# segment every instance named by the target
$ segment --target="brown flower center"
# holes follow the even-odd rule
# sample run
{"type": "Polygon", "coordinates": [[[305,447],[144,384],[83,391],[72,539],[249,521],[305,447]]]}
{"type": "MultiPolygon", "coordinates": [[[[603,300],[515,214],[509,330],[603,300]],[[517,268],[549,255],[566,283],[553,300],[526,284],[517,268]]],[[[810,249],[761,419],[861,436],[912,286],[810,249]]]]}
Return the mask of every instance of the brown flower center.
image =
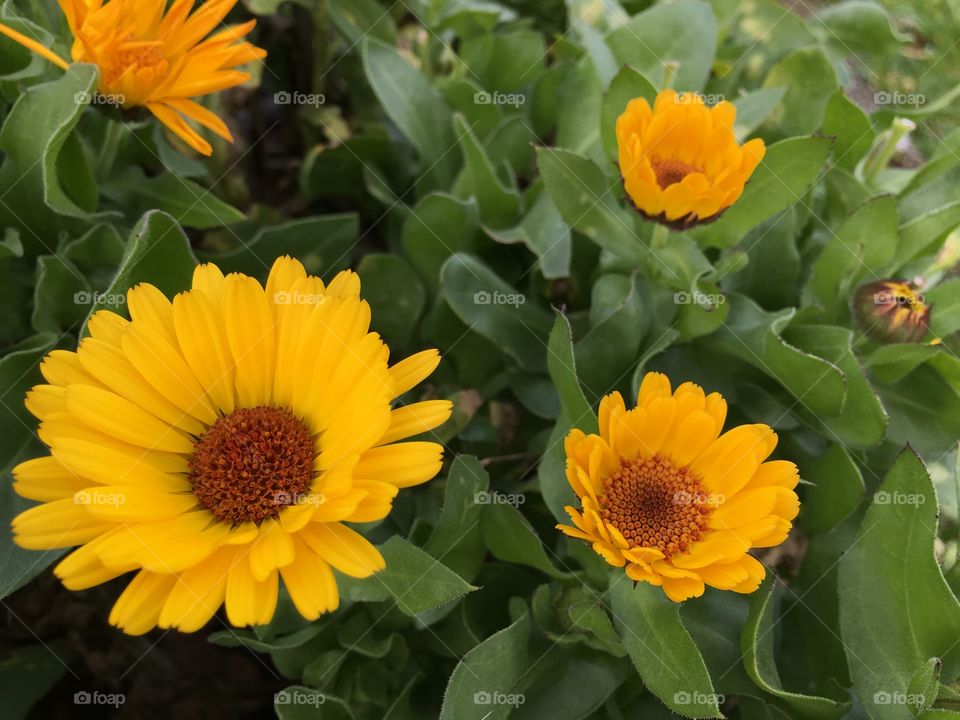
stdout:
{"type": "Polygon", "coordinates": [[[654,159],[651,164],[657,179],[658,184],[661,189],[665,189],[672,185],[681,182],[688,174],[702,171],[681,161],[668,159],[664,160],[654,159]]]}
{"type": "Polygon", "coordinates": [[[282,508],[295,502],[309,490],[314,474],[315,445],[313,435],[308,426],[285,408],[259,407],[238,409],[217,421],[197,442],[189,464],[189,480],[198,499],[218,520],[235,525],[248,521],[259,523],[268,518],[277,516],[282,508]]]}
{"type": "Polygon", "coordinates": [[[658,455],[645,460],[622,461],[621,469],[605,480],[605,494],[600,498],[601,518],[616,527],[632,547],[651,547],[659,549],[666,557],[685,552],[689,545],[699,540],[706,527],[707,518],[713,507],[710,496],[703,489],[697,477],[686,468],[676,468],[670,461],[658,455]]]}

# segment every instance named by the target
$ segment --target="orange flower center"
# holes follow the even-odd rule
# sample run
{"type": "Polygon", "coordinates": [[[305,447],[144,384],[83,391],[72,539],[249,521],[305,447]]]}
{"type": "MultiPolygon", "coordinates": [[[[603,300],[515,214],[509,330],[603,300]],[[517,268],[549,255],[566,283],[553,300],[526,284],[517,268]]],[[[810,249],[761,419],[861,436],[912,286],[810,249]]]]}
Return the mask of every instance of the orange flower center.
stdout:
{"type": "Polygon", "coordinates": [[[644,460],[624,460],[619,471],[606,479],[604,494],[600,501],[602,519],[616,527],[632,547],[651,547],[660,550],[666,557],[685,552],[689,545],[699,540],[706,527],[707,518],[713,507],[698,478],[686,468],[676,468],[669,460],[658,455],[644,460]]]}
{"type": "Polygon", "coordinates": [[[135,75],[147,73],[151,82],[155,82],[159,79],[166,76],[169,68],[169,64],[163,52],[159,41],[133,41],[132,37],[116,51],[105,65],[101,68],[103,81],[106,86],[110,86],[117,82],[125,73],[130,72],[135,75]]]}
{"type": "Polygon", "coordinates": [[[277,516],[282,508],[294,503],[309,490],[314,474],[315,443],[311,430],[287,409],[264,406],[239,409],[220,419],[199,439],[189,463],[189,480],[198,499],[218,520],[236,525],[249,521],[259,524],[265,519],[277,516]]]}
{"type": "Polygon", "coordinates": [[[688,174],[702,171],[681,161],[669,159],[664,160],[654,159],[651,164],[657,179],[658,184],[661,189],[665,189],[672,185],[681,182],[688,174]]]}

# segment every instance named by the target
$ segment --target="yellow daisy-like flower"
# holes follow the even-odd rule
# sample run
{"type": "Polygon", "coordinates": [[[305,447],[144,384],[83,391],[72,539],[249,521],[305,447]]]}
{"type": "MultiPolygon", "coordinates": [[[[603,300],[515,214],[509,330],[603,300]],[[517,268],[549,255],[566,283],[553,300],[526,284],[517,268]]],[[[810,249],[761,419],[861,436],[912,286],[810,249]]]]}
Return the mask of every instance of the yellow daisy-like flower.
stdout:
{"type": "MultiPolygon", "coordinates": [[[[236,4],[237,0],[209,0],[192,12],[196,0],[174,0],[167,10],[167,0],[58,0],[74,38],[71,54],[72,61],[96,64],[100,71],[99,92],[126,108],[144,106],[172,131],[198,152],[210,156],[213,148],[184,119],[190,119],[230,142],[234,140],[226,124],[217,115],[191,99],[243,83],[250,79],[249,73],[236,70],[238,66],[264,58],[267,52],[242,39],[255,27],[255,20],[210,34],[236,4]]],[[[64,69],[69,64],[44,46],[0,23],[0,31],[64,69]]]]}
{"type": "Polygon", "coordinates": [[[21,547],[40,550],[80,545],[53,570],[70,590],[89,588],[129,572],[137,572],[114,606],[109,621],[132,635],[158,627],[193,631],[202,627],[225,602],[227,619],[236,627],[267,623],[274,613],[281,577],[299,613],[310,620],[339,606],[333,568],[353,577],[366,577],[385,567],[378,549],[343,522],[371,522],[386,517],[399,490],[435,477],[442,464],[442,446],[432,442],[396,442],[440,426],[450,415],[451,402],[433,399],[392,409],[392,402],[426,378],[440,362],[436,350],[425,351],[390,366],[386,344],[369,329],[370,307],[360,296],[360,280],[354,272],[343,271],[327,286],[289,257],[276,261],[265,286],[243,274],[224,275],[211,263],[195,269],[192,289],[169,300],[153,285],[142,284],[128,291],[129,321],[110,311],[97,311],[77,351],[54,350],[40,364],[46,382],[27,393],[26,406],[40,421],[38,434],[52,454],[25,462],[14,468],[15,488],[21,496],[42,502],[13,519],[14,538],[21,547]]]}
{"type": "Polygon", "coordinates": [[[652,109],[644,97],[631,100],[616,124],[620,173],[627,193],[637,210],[647,218],[678,229],[714,220],[740,197],[746,183],[765,154],[765,143],[758,138],[739,146],[733,131],[737,109],[725,100],[708,109],[701,95],[665,90],[659,93],[652,109]]]}
{"type": "Polygon", "coordinates": [[[683,383],[673,393],[667,376],[648,372],[642,383],[636,408],[627,410],[619,392],[602,399],[599,412],[599,436],[572,429],[565,441],[567,478],[582,503],[582,509],[566,508],[575,526],[557,525],[564,534],[587,541],[611,565],[624,568],[628,578],[660,586],[675,603],[703,594],[705,585],[747,594],[756,590],[765,575],[765,567],[747,552],[753,548],[773,547],[784,541],[800,508],[794,489],[799,481],[797,468],[791,461],[765,461],[777,444],[777,436],[769,426],[761,424],[739,426],[720,435],[727,411],[726,401],[717,393],[706,395],[695,383],[683,383]]]}

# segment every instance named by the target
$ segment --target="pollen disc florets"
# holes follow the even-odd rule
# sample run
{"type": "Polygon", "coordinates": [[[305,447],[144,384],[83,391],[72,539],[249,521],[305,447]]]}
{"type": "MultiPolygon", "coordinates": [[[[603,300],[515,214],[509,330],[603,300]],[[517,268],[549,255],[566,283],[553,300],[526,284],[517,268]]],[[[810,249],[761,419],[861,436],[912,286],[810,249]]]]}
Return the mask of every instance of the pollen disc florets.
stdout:
{"type": "Polygon", "coordinates": [[[601,518],[618,529],[631,546],[658,548],[668,559],[673,553],[685,552],[690,544],[699,540],[706,526],[706,518],[712,508],[698,478],[686,468],[677,468],[667,460],[658,455],[644,460],[623,461],[620,470],[605,480],[605,494],[601,499],[601,518]]]}
{"type": "Polygon", "coordinates": [[[280,510],[308,492],[314,475],[315,441],[308,427],[285,408],[261,406],[238,409],[217,421],[198,441],[190,463],[189,480],[198,499],[219,520],[236,525],[249,521],[257,523],[279,514],[280,510]]]}

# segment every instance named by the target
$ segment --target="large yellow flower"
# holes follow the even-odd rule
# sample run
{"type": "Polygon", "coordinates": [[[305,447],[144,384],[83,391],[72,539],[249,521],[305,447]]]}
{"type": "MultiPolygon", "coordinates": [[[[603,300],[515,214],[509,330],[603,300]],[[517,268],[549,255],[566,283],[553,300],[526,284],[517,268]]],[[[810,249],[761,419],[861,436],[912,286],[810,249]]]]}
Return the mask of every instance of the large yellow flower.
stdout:
{"type": "Polygon", "coordinates": [[[158,626],[192,632],[203,626],[225,601],[227,619],[236,626],[268,623],[274,612],[281,577],[299,613],[310,620],[338,607],[338,593],[331,567],[353,577],[365,577],[385,567],[378,549],[342,522],[373,522],[386,516],[399,489],[431,480],[441,468],[443,446],[430,442],[396,442],[439,426],[448,418],[452,405],[446,400],[427,400],[392,409],[393,400],[427,378],[440,360],[436,350],[424,351],[389,367],[388,349],[377,334],[369,332],[370,308],[360,297],[360,280],[352,271],[342,272],[327,286],[289,257],[274,264],[265,288],[245,274],[224,275],[211,263],[196,268],[192,288],[169,301],[156,287],[144,283],[130,290],[126,298],[132,321],[106,310],[94,314],[77,352],[52,351],[40,365],[46,382],[27,393],[26,406],[40,421],[38,435],[52,453],[15,467],[15,491],[40,503],[12,521],[16,543],[33,550],[80,546],[57,565],[54,572],[70,590],[88,588],[132,571],[137,573],[115,604],[109,622],[134,635],[158,626]]]}
{"type": "Polygon", "coordinates": [[[703,594],[705,585],[747,594],[756,590],[765,575],[764,566],[748,553],[749,549],[777,546],[786,538],[800,505],[794,489],[799,480],[797,468],[791,461],[765,461],[778,443],[772,428],[761,424],[739,426],[720,435],[727,411],[726,401],[717,393],[707,395],[694,383],[683,383],[672,393],[669,380],[660,373],[648,373],[643,380],[636,409],[627,410],[619,392],[604,397],[600,404],[598,436],[572,429],[565,440],[567,479],[581,500],[582,509],[566,508],[575,526],[556,526],[567,535],[587,541],[611,566],[624,567],[627,577],[662,587],[669,599],[678,602],[703,594]]]}
{"type": "MultiPolygon", "coordinates": [[[[213,148],[183,119],[187,117],[232,143],[232,135],[221,118],[191,99],[246,82],[251,76],[235,69],[239,66],[266,56],[265,51],[243,40],[255,25],[255,20],[211,34],[235,5],[238,0],[209,0],[191,14],[195,0],[175,0],[167,10],[167,0],[58,0],[74,37],[71,57],[74,62],[94,63],[100,70],[99,92],[123,107],[145,106],[165,125],[199,153],[210,155],[213,148]]],[[[48,49],[8,27],[0,25],[0,31],[66,70],[68,63],[48,49]]]]}
{"type": "Polygon", "coordinates": [[[620,170],[626,191],[637,210],[648,218],[680,229],[715,219],[741,196],[746,183],[765,154],[765,143],[758,138],[739,146],[733,131],[737,109],[725,100],[708,109],[701,95],[665,90],[659,93],[652,109],[644,97],[631,100],[616,124],[620,170]]]}

